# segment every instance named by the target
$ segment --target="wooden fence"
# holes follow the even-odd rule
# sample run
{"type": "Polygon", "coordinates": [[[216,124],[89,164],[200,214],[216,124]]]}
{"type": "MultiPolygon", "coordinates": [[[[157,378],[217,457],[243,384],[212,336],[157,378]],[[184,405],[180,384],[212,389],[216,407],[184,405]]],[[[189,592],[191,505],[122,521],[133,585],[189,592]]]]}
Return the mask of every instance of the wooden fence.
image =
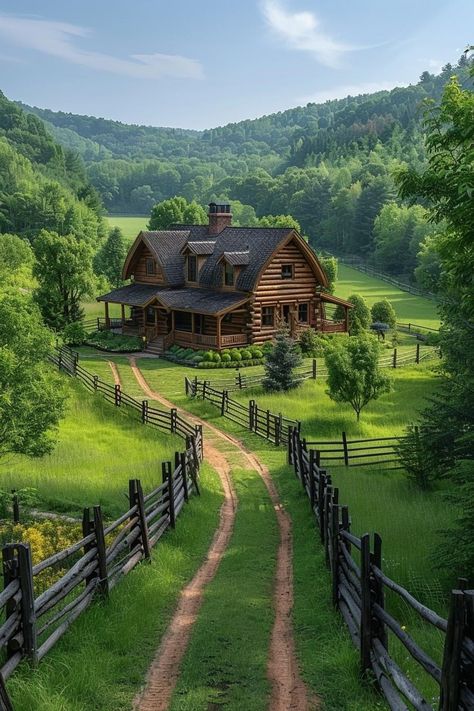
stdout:
{"type": "MultiPolygon", "coordinates": [[[[186,450],[175,453],[175,462],[162,462],[162,483],[144,495],[140,480],[129,480],[128,509],[116,520],[110,523],[103,521],[101,507],[85,508],[83,512],[82,539],[33,566],[29,544],[14,543],[2,547],[4,588],[0,595],[2,622],[0,626],[0,653],[2,657],[0,679],[6,680],[25,657],[34,666],[40,662],[78,617],[89,607],[93,600],[106,598],[113,587],[141,561],[149,559],[153,548],[168,528],[174,528],[179,515],[192,493],[199,494],[199,467],[204,452],[201,433],[186,437],[186,450]],[[44,583],[52,574],[54,582],[46,588],[44,583]]],[[[0,694],[0,709],[10,709],[6,700],[0,694]]]]}
{"type": "Polygon", "coordinates": [[[173,408],[168,410],[152,407],[147,399],[141,400],[132,397],[123,391],[119,385],[111,385],[88,371],[79,364],[79,354],[66,347],[62,347],[55,350],[49,359],[57,366],[60,371],[77,378],[92,392],[100,393],[105,400],[117,407],[127,408],[131,413],[135,414],[142,423],[153,426],[165,432],[172,433],[184,438],[198,436],[202,438],[202,428],[191,424],[173,408]]]}
{"type": "Polygon", "coordinates": [[[417,296],[421,296],[425,298],[436,300],[437,296],[434,294],[402,281],[395,277],[379,271],[363,262],[359,257],[343,257],[336,257],[341,263],[351,267],[369,275],[373,276],[394,286],[401,290],[417,296]]]}
{"type": "Polygon", "coordinates": [[[449,618],[445,619],[424,605],[399,584],[384,574],[382,563],[382,541],[379,534],[356,536],[351,532],[351,520],[348,508],[339,502],[339,489],[333,486],[330,474],[318,465],[316,451],[307,448],[296,430],[291,430],[288,447],[288,458],[310,501],[311,511],[315,518],[321,542],[325,546],[326,562],[331,572],[333,604],[340,612],[348,628],[352,640],[360,655],[360,667],[363,674],[371,673],[393,711],[435,711],[436,706],[440,711],[472,711],[474,707],[474,590],[464,590],[466,581],[461,580],[459,589],[451,591],[449,618]],[[387,591],[403,601],[420,620],[444,633],[444,650],[442,663],[438,664],[407,631],[405,627],[385,605],[387,591]],[[395,637],[416,662],[439,686],[439,704],[427,699],[390,655],[390,644],[395,637]]]}
{"type": "Polygon", "coordinates": [[[325,466],[340,466],[353,467],[381,465],[391,465],[388,467],[384,466],[385,469],[392,469],[401,468],[396,448],[404,438],[403,436],[397,437],[387,437],[356,439],[348,439],[346,434],[343,430],[340,440],[304,440],[305,445],[315,449],[318,465],[325,466]]]}
{"type": "Polygon", "coordinates": [[[221,415],[237,423],[252,432],[272,442],[277,446],[282,445],[287,446],[289,439],[289,433],[292,428],[297,430],[301,428],[301,423],[295,420],[284,417],[281,413],[276,414],[258,407],[257,403],[251,399],[247,406],[229,397],[229,392],[225,390],[218,390],[210,386],[207,381],[200,381],[196,378],[192,380],[185,376],[185,390],[187,395],[204,400],[219,408],[221,415]]]}
{"type": "MultiPolygon", "coordinates": [[[[422,348],[419,342],[411,349],[400,352],[396,347],[389,352],[384,352],[380,358],[380,367],[397,368],[412,364],[418,364],[423,361],[434,357],[437,353],[437,349],[427,346],[423,348],[422,348]]],[[[250,375],[240,369],[236,369],[231,377],[216,378],[215,380],[206,379],[207,384],[212,387],[225,389],[229,392],[256,387],[260,386],[262,379],[262,374],[250,375]]],[[[327,370],[324,364],[320,363],[314,358],[309,366],[305,365],[295,370],[295,374],[301,382],[311,379],[318,380],[316,379],[327,378],[327,370]]],[[[413,323],[409,325],[414,327],[413,323]]]]}

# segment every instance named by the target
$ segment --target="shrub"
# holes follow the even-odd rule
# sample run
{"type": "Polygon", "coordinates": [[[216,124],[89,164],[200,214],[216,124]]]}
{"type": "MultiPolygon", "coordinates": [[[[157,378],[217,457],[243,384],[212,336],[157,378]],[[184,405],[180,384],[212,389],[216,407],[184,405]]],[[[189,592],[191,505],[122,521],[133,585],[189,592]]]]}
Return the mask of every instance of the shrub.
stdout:
{"type": "Polygon", "coordinates": [[[241,352],[242,360],[249,360],[252,356],[251,351],[247,349],[242,349],[241,352]]]}
{"type": "Polygon", "coordinates": [[[396,313],[392,305],[388,299],[383,299],[373,304],[371,311],[372,321],[377,322],[386,323],[393,330],[396,326],[396,313]]]}
{"type": "Polygon", "coordinates": [[[221,357],[222,362],[226,363],[231,362],[231,357],[230,353],[223,353],[221,357]]]}
{"type": "Polygon", "coordinates": [[[262,359],[263,357],[263,351],[257,348],[256,348],[252,350],[252,354],[253,358],[257,360],[257,361],[262,359]]]}
{"type": "Polygon", "coordinates": [[[234,348],[231,352],[231,357],[232,361],[239,362],[242,360],[242,356],[239,350],[235,349],[234,348]]]}
{"type": "Polygon", "coordinates": [[[220,363],[221,359],[221,356],[216,350],[213,354],[213,362],[216,363],[220,363]]]}
{"type": "Polygon", "coordinates": [[[143,346],[143,342],[142,338],[135,336],[130,336],[115,334],[109,331],[97,331],[89,334],[85,341],[86,344],[110,352],[136,352],[142,350],[143,346]]]}
{"type": "Polygon", "coordinates": [[[213,359],[213,351],[206,351],[204,355],[204,360],[207,361],[212,361],[213,359]]]}
{"type": "Polygon", "coordinates": [[[406,428],[405,437],[394,447],[407,476],[410,479],[422,490],[429,490],[432,486],[433,481],[439,477],[439,471],[430,456],[431,449],[429,441],[430,437],[429,433],[424,432],[414,425],[410,425],[406,428]]]}
{"type": "Polygon", "coordinates": [[[84,342],[87,337],[87,332],[82,322],[80,321],[76,321],[68,324],[63,331],[63,340],[66,345],[75,346],[80,345],[84,342]]]}
{"type": "MultiPolygon", "coordinates": [[[[359,294],[352,294],[348,299],[349,302],[353,304],[353,308],[350,308],[348,313],[349,331],[350,335],[358,335],[365,331],[369,326],[371,318],[371,314],[368,306],[364,298],[359,294]]],[[[335,311],[334,316],[335,319],[343,319],[345,314],[343,306],[338,306],[335,311]]]]}
{"type": "Polygon", "coordinates": [[[300,338],[299,344],[303,355],[313,358],[323,356],[329,344],[327,338],[318,334],[311,328],[304,330],[300,338]]]}

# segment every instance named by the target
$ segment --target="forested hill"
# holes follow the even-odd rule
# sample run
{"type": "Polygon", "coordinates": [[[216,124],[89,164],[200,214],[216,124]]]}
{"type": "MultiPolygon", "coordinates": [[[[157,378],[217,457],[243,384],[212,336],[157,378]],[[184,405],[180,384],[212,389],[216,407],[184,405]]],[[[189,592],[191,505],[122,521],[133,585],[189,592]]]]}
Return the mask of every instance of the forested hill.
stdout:
{"type": "Polygon", "coordinates": [[[40,119],[23,111],[0,92],[0,233],[14,233],[33,239],[41,229],[49,229],[62,234],[72,233],[96,242],[105,230],[100,216],[102,208],[100,199],[91,185],[82,160],[77,153],[56,143],[40,119]]]}
{"type": "Polygon", "coordinates": [[[148,214],[155,203],[176,195],[204,204],[215,199],[227,199],[250,206],[247,215],[293,215],[314,246],[340,254],[355,254],[371,260],[386,271],[410,275],[418,265],[420,249],[424,244],[429,252],[429,240],[432,231],[421,206],[408,207],[398,200],[393,178],[394,173],[403,163],[419,168],[425,161],[422,125],[423,99],[438,100],[447,81],[455,73],[463,86],[470,86],[469,71],[470,61],[463,56],[455,67],[448,64],[438,76],[424,71],[416,85],[292,109],[260,118],[199,132],[187,130],[126,125],[115,121],[24,107],[42,119],[56,142],[63,145],[67,156],[80,155],[86,165],[88,179],[100,194],[107,210],[113,213],[148,214]]]}

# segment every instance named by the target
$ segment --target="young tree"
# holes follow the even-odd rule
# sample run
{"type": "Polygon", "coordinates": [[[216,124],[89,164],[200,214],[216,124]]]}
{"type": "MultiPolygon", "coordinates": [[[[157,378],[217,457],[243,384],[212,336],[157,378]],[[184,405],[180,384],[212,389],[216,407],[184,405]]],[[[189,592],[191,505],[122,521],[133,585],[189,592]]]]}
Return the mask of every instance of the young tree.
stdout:
{"type": "Polygon", "coordinates": [[[379,322],[387,324],[392,329],[396,328],[396,313],[392,305],[388,299],[383,299],[375,303],[374,303],[371,309],[372,322],[379,322]]]}
{"type": "Polygon", "coordinates": [[[33,272],[39,283],[39,287],[35,290],[34,297],[41,311],[45,322],[54,329],[60,330],[70,323],[81,319],[83,315],[81,301],[84,297],[92,294],[93,285],[92,252],[89,245],[71,235],[61,236],[55,233],[42,230],[35,241],[34,248],[36,259],[33,272]]]}
{"type": "Polygon", "coordinates": [[[328,279],[329,285],[327,289],[329,293],[334,293],[335,282],[337,281],[338,267],[338,261],[336,257],[330,256],[320,256],[319,261],[325,272],[328,279]]]}
{"type": "Polygon", "coordinates": [[[331,399],[340,403],[349,403],[356,413],[359,422],[361,410],[372,400],[377,399],[383,394],[390,391],[391,385],[389,377],[380,370],[379,362],[380,348],[376,339],[369,335],[362,335],[355,337],[338,341],[326,351],[325,360],[328,373],[328,393],[331,399]]]}
{"type": "Polygon", "coordinates": [[[207,215],[204,209],[195,201],[188,202],[184,197],[176,196],[156,204],[152,209],[148,226],[148,230],[166,230],[173,224],[206,224],[207,220],[207,215]]]}
{"type": "Polygon", "coordinates": [[[21,294],[0,290],[0,457],[10,453],[19,453],[31,456],[40,456],[51,451],[54,444],[56,427],[63,413],[64,397],[61,381],[47,364],[46,359],[53,345],[52,334],[43,326],[39,310],[28,297],[21,294]]]}
{"type": "Polygon", "coordinates": [[[275,345],[273,349],[267,353],[264,367],[265,369],[265,375],[262,382],[263,386],[266,391],[287,391],[297,386],[300,381],[294,371],[303,362],[299,348],[293,339],[290,337],[287,329],[282,329],[277,332],[275,345]]]}
{"type": "Polygon", "coordinates": [[[12,234],[0,234],[0,282],[3,286],[10,285],[22,286],[26,287],[31,284],[31,271],[34,260],[34,256],[31,248],[28,242],[24,239],[12,234]]]}
{"type": "Polygon", "coordinates": [[[122,269],[127,253],[127,243],[120,228],[114,227],[110,232],[107,240],[98,251],[94,260],[94,265],[96,273],[104,275],[112,286],[119,287],[122,283],[122,269]]]}

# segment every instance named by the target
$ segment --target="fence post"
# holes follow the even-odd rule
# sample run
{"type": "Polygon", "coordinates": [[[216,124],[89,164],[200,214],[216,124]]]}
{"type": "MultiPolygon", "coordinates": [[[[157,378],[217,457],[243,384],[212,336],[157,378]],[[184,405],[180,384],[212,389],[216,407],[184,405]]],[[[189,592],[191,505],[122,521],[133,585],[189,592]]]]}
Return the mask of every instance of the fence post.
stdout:
{"type": "Polygon", "coordinates": [[[332,601],[334,606],[338,607],[338,601],[339,563],[338,558],[339,550],[339,505],[333,501],[331,515],[331,561],[332,583],[332,601]]]}
{"type": "Polygon", "coordinates": [[[293,427],[289,426],[288,429],[287,455],[287,462],[290,466],[293,462],[293,427]]]}
{"type": "Polygon", "coordinates": [[[13,707],[8,694],[2,674],[0,672],[0,711],[14,711],[13,707]]]}
{"type": "Polygon", "coordinates": [[[343,431],[342,434],[342,444],[343,448],[344,462],[345,466],[349,466],[349,454],[347,440],[347,436],[345,431],[343,431]]]}
{"type": "Polygon", "coordinates": [[[204,378],[202,392],[202,399],[205,400],[206,398],[206,386],[207,382],[204,378]]]}
{"type": "Polygon", "coordinates": [[[312,377],[315,381],[317,377],[317,363],[316,358],[313,358],[312,365],[312,377]]]}
{"type": "Polygon", "coordinates": [[[254,400],[250,400],[249,402],[248,409],[249,429],[251,431],[253,431],[254,423],[253,424],[254,410],[254,400]]]}
{"type": "Polygon", "coordinates": [[[147,423],[147,419],[148,401],[146,400],[142,400],[141,415],[143,425],[147,423]]]}
{"type": "Polygon", "coordinates": [[[173,474],[171,462],[166,462],[166,478],[168,482],[169,508],[170,524],[172,528],[175,528],[175,513],[174,490],[173,474]]]}
{"type": "Polygon", "coordinates": [[[324,523],[323,527],[325,550],[325,558],[326,564],[329,568],[329,541],[328,530],[330,507],[331,502],[332,498],[333,487],[328,483],[325,489],[324,502],[324,510],[323,519],[324,523]]]}
{"type": "Polygon", "coordinates": [[[170,429],[172,433],[176,433],[177,427],[177,409],[173,407],[170,411],[170,429]]]}
{"type": "Polygon", "coordinates": [[[80,353],[76,352],[74,354],[73,367],[73,371],[75,377],[77,374],[77,369],[79,358],[79,354],[80,353]]]}
{"type": "Polygon", "coordinates": [[[326,473],[322,470],[319,471],[318,486],[318,513],[320,533],[320,537],[321,543],[324,543],[324,521],[325,499],[325,491],[327,484],[326,477],[326,473]]]}
{"type": "Polygon", "coordinates": [[[397,348],[394,348],[393,353],[393,364],[392,362],[393,368],[395,368],[397,367],[397,348]]]}
{"type": "Polygon", "coordinates": [[[181,474],[182,476],[183,486],[184,498],[185,502],[188,502],[189,498],[188,484],[187,477],[187,472],[186,453],[182,452],[180,455],[181,474]]]}
{"type": "Polygon", "coordinates": [[[129,480],[129,495],[130,507],[137,506],[138,525],[140,529],[140,535],[143,551],[144,559],[150,559],[150,547],[148,529],[145,510],[143,490],[140,479],[129,480]]]}
{"type": "Polygon", "coordinates": [[[279,428],[280,422],[279,418],[276,414],[274,417],[275,443],[275,446],[280,446],[280,426],[279,428]]]}
{"type": "Polygon", "coordinates": [[[197,374],[194,379],[194,390],[193,394],[196,396],[197,396],[198,388],[198,379],[197,374]]]}
{"type": "Polygon", "coordinates": [[[100,506],[93,506],[93,522],[95,538],[95,542],[97,549],[98,571],[98,593],[102,598],[106,598],[109,592],[108,577],[106,559],[106,550],[102,514],[100,506]]]}
{"type": "Polygon", "coordinates": [[[416,364],[419,364],[420,360],[420,343],[417,343],[416,346],[416,355],[415,360],[416,364]]]}
{"type": "Polygon", "coordinates": [[[238,381],[239,389],[242,389],[242,377],[240,369],[238,372],[238,381]]]}
{"type": "Polygon", "coordinates": [[[221,398],[221,416],[224,416],[226,411],[226,397],[227,391],[223,390],[222,389],[221,398]]]}
{"type": "Polygon", "coordinates": [[[165,482],[167,479],[167,471],[166,462],[162,462],[161,464],[162,474],[162,483],[166,483],[165,482]]]}
{"type": "MultiPolygon", "coordinates": [[[[342,529],[350,533],[350,523],[349,510],[347,505],[341,506],[342,518],[342,529]]],[[[351,544],[348,540],[344,540],[344,544],[347,550],[350,554],[351,548],[351,544]]]]}
{"type": "Polygon", "coordinates": [[[454,589],[451,593],[450,610],[448,620],[443,657],[440,702],[440,711],[457,711],[459,706],[461,679],[461,657],[466,619],[466,599],[463,591],[454,589]]]}
{"type": "Polygon", "coordinates": [[[18,495],[15,489],[14,490],[13,488],[12,493],[13,521],[15,523],[19,523],[20,521],[20,511],[18,495]]]}
{"type": "Polygon", "coordinates": [[[315,451],[311,449],[309,452],[309,494],[311,511],[314,512],[314,508],[316,500],[315,483],[315,471],[316,467],[315,460],[315,451]]]}
{"type": "Polygon", "coordinates": [[[370,544],[370,538],[369,534],[364,534],[361,538],[361,553],[360,557],[361,567],[361,612],[360,635],[360,658],[361,670],[364,675],[371,667],[372,625],[372,602],[371,591],[370,568],[371,559],[370,544]]]}
{"type": "Polygon", "coordinates": [[[119,407],[121,404],[121,388],[119,384],[115,384],[114,389],[115,406],[119,407]]]}
{"type": "Polygon", "coordinates": [[[7,647],[7,657],[9,658],[19,651],[28,658],[33,665],[37,665],[37,632],[34,605],[33,576],[30,544],[9,544],[2,547],[3,568],[4,588],[14,580],[18,580],[21,596],[20,601],[16,603],[15,598],[9,600],[6,605],[6,619],[19,613],[21,624],[20,632],[8,640],[7,647]]]}
{"type": "MultiPolygon", "coordinates": [[[[385,607],[385,600],[383,582],[376,577],[378,576],[373,576],[373,582],[374,600],[383,610],[385,607]]],[[[374,533],[374,551],[372,557],[373,564],[380,570],[382,570],[382,541],[381,537],[378,533],[374,533]]],[[[375,623],[375,627],[374,634],[388,651],[388,637],[385,623],[378,618],[375,623]]]]}
{"type": "Polygon", "coordinates": [[[99,377],[96,375],[94,375],[93,378],[93,385],[94,391],[97,391],[98,387],[98,383],[99,377]]]}

